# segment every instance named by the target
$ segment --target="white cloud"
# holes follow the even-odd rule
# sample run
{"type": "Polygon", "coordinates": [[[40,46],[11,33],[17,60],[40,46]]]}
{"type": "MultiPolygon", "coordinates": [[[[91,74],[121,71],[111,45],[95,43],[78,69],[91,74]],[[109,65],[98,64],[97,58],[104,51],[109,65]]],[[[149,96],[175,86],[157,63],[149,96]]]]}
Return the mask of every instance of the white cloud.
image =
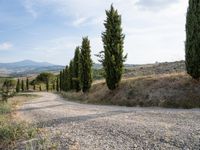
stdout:
{"type": "Polygon", "coordinates": [[[9,42],[3,42],[5,43],[1,43],[0,46],[0,50],[8,50],[12,48],[14,46],[9,42]]]}
{"type": "MultiPolygon", "coordinates": [[[[89,38],[91,39],[92,50],[93,54],[95,54],[102,50],[101,33],[104,29],[103,24],[103,20],[105,20],[105,9],[109,9],[111,3],[113,3],[115,8],[117,8],[122,16],[123,30],[126,34],[125,45],[125,50],[128,54],[128,63],[146,63],[158,61],[172,61],[182,59],[184,59],[185,24],[185,16],[188,4],[188,0],[185,1],[181,0],[163,0],[161,3],[161,0],[94,0],[83,0],[28,0],[37,5],[41,7],[39,8],[48,7],[52,9],[50,10],[58,15],[66,16],[66,20],[67,19],[73,20],[70,22],[73,26],[81,28],[84,24],[84,30],[87,26],[89,38]]],[[[58,39],[56,45],[55,42],[49,42],[55,44],[45,46],[41,49],[48,49],[52,55],[56,52],[58,55],[58,48],[61,55],[61,51],[71,58],[73,51],[77,44],[81,44],[81,37],[75,37],[75,39],[64,38],[64,40],[58,39]],[[71,53],[65,52],[68,50],[73,50],[69,52],[71,53]]]]}
{"type": "Polygon", "coordinates": [[[79,17],[75,20],[74,20],[72,24],[73,24],[73,26],[77,27],[85,23],[85,22],[89,19],[85,17],[79,18],[79,17]]]}
{"type": "Polygon", "coordinates": [[[34,8],[34,1],[30,0],[23,0],[23,4],[27,12],[31,14],[33,18],[37,18],[38,14],[34,8]]]}
{"type": "Polygon", "coordinates": [[[138,5],[140,8],[150,10],[155,10],[159,11],[157,10],[162,10],[163,8],[167,8],[169,6],[178,2],[178,0],[161,0],[163,1],[159,0],[140,0],[135,4],[138,5]]]}

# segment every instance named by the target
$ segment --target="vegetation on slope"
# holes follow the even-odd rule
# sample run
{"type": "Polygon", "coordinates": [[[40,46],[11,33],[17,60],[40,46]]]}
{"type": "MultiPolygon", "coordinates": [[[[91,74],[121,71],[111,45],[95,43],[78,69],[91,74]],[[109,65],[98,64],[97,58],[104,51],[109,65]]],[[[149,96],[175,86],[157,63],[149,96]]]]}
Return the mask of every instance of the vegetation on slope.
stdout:
{"type": "Polygon", "coordinates": [[[28,99],[35,97],[34,95],[20,95],[9,99],[8,103],[0,103],[0,149],[15,149],[18,143],[22,140],[22,141],[30,139],[34,137],[36,137],[35,136],[37,132],[36,128],[33,127],[24,122],[20,122],[19,119],[18,121],[15,115],[15,108],[20,104],[28,99]]]}
{"type": "Polygon", "coordinates": [[[184,73],[175,73],[173,74],[165,74],[156,76],[154,75],[139,77],[135,77],[123,80],[119,87],[114,91],[110,91],[106,86],[105,81],[99,82],[93,85],[89,93],[87,94],[72,92],[63,93],[64,96],[70,98],[78,100],[82,102],[100,104],[109,104],[129,106],[140,106],[144,107],[155,106],[163,107],[178,108],[193,108],[200,107],[200,86],[199,82],[192,80],[189,76],[184,73]]]}

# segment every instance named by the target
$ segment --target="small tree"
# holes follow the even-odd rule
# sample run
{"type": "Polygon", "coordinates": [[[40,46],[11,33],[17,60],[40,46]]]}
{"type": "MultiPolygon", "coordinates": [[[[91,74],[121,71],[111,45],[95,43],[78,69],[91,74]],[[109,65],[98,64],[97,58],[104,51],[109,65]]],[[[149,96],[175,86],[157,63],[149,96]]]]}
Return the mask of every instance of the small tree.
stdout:
{"type": "Polygon", "coordinates": [[[73,67],[74,68],[73,70],[73,74],[74,86],[74,90],[75,88],[78,93],[81,89],[80,80],[80,49],[78,46],[75,50],[74,58],[74,62],[73,67]]]}
{"type": "Polygon", "coordinates": [[[47,78],[46,85],[46,89],[48,93],[49,90],[49,80],[47,78]]]}
{"type": "Polygon", "coordinates": [[[88,38],[89,37],[84,37],[86,38],[83,38],[81,49],[80,64],[81,64],[80,67],[80,71],[81,75],[80,73],[81,83],[82,90],[85,94],[85,92],[88,92],[91,87],[92,81],[92,62],[91,55],[90,42],[88,38]]]}
{"type": "Polygon", "coordinates": [[[23,78],[21,82],[21,87],[23,93],[25,90],[24,86],[24,82],[23,78]]]}
{"type": "Polygon", "coordinates": [[[123,56],[123,48],[125,35],[122,33],[121,20],[121,16],[119,15],[117,9],[116,11],[112,5],[109,11],[106,11],[107,18],[104,24],[106,31],[102,33],[102,38],[104,46],[104,51],[100,52],[100,54],[96,56],[100,57],[100,62],[102,62],[105,72],[106,82],[109,89],[112,90],[116,89],[118,87],[121,80],[123,69],[123,64],[126,59],[127,55],[125,56],[123,56]]]}
{"type": "Polygon", "coordinates": [[[42,86],[40,84],[39,89],[41,92],[42,90],[42,86]]]}
{"type": "Polygon", "coordinates": [[[16,81],[12,80],[6,79],[3,84],[2,89],[2,98],[3,102],[7,102],[8,98],[14,95],[15,85],[16,87],[15,82],[16,81]]]}
{"type": "Polygon", "coordinates": [[[33,89],[35,92],[36,88],[36,84],[33,85],[33,89]]]}
{"type": "Polygon", "coordinates": [[[29,79],[27,77],[26,82],[26,89],[28,92],[29,88],[29,79]]]}
{"type": "Polygon", "coordinates": [[[52,86],[53,90],[54,92],[56,88],[55,81],[54,81],[52,86]]]}
{"type": "Polygon", "coordinates": [[[20,79],[18,79],[17,82],[16,88],[16,92],[19,93],[20,91],[20,79]]]}
{"type": "Polygon", "coordinates": [[[193,77],[194,79],[199,80],[200,78],[200,1],[198,0],[189,0],[189,7],[187,12],[186,25],[186,40],[185,44],[186,60],[186,65],[187,73],[193,77]]]}

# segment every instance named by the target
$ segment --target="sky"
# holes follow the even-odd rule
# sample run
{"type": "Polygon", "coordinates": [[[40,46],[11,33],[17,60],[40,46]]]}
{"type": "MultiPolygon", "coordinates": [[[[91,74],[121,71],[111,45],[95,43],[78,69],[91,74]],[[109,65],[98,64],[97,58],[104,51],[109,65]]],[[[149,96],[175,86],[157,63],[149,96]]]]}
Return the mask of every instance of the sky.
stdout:
{"type": "Polygon", "coordinates": [[[133,64],[142,64],[160,62],[166,62],[183,60],[185,56],[184,52],[185,30],[186,15],[188,4],[188,0],[83,0],[0,0],[0,62],[12,62],[27,59],[43,62],[43,61],[61,65],[66,65],[73,57],[75,47],[81,45],[82,37],[89,37],[91,44],[92,58],[94,62],[98,62],[95,54],[97,54],[103,50],[101,34],[105,29],[103,24],[106,17],[105,10],[109,9],[112,3],[122,17],[123,34],[125,34],[124,49],[124,54],[128,53],[128,57],[126,63],[133,64]]]}

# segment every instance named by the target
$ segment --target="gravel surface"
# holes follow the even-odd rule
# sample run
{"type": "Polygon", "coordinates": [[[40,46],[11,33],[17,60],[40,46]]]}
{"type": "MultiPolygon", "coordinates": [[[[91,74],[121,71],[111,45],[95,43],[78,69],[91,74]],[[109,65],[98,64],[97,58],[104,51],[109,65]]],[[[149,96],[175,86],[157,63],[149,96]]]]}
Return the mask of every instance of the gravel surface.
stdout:
{"type": "Polygon", "coordinates": [[[56,149],[65,149],[98,150],[131,150],[136,149],[140,150],[155,149],[174,149],[172,150],[181,149],[188,150],[192,149],[196,150],[200,150],[200,109],[194,109],[190,110],[178,109],[150,108],[141,108],[133,107],[135,108],[114,106],[105,106],[82,104],[67,101],[55,94],[49,93],[38,93],[41,97],[26,103],[18,110],[22,118],[30,122],[34,123],[48,131],[51,138],[60,138],[58,139],[54,139],[61,143],[61,147],[56,149]]]}

